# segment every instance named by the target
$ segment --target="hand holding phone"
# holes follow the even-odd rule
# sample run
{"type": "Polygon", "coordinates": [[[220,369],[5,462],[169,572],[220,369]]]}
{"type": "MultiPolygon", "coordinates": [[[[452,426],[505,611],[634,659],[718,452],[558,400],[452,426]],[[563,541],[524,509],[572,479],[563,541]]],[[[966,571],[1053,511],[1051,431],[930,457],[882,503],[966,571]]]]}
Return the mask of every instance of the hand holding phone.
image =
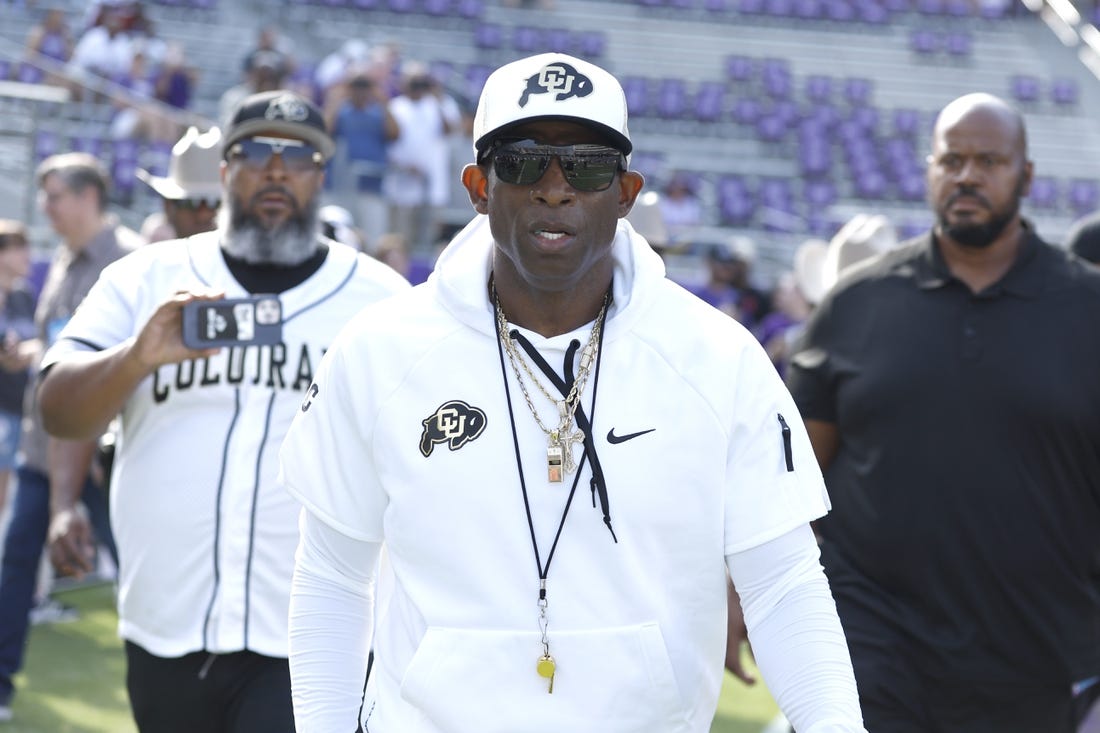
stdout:
{"type": "Polygon", "coordinates": [[[242,298],[233,298],[217,300],[197,300],[184,304],[182,316],[182,339],[185,346],[192,349],[208,349],[228,346],[273,345],[282,342],[282,316],[281,303],[275,294],[257,294],[242,298]]]}

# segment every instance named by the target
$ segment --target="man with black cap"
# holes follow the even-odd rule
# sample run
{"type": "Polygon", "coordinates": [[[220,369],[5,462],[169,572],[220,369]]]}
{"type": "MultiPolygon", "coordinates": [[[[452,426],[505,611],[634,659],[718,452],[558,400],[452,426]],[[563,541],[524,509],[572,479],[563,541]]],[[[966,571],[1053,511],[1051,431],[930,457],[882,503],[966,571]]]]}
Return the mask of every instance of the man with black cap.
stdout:
{"type": "MultiPolygon", "coordinates": [[[[107,269],[46,356],[40,394],[44,425],[56,436],[73,439],[93,435],[117,413],[122,416],[112,487],[112,516],[120,550],[119,616],[128,662],[127,685],[140,731],[288,732],[293,730],[287,657],[287,608],[300,505],[276,484],[277,449],[310,384],[312,374],[339,329],[360,307],[409,287],[398,274],[350,248],[319,237],[317,211],[325,161],[334,147],[316,107],[296,94],[280,91],[248,96],[235,111],[222,144],[223,205],[216,231],[147,246],[107,269]],[[217,298],[245,299],[252,294],[269,294],[251,313],[231,309],[241,340],[223,348],[193,348],[184,344],[185,311],[195,302],[208,314],[217,298]],[[247,340],[253,324],[282,329],[271,341],[247,340]]],[[[79,569],[87,560],[77,551],[62,561],[79,569]]]]}
{"type": "Polygon", "coordinates": [[[796,408],[763,350],[745,329],[666,279],[661,259],[625,219],[644,181],[627,167],[631,148],[623,89],[607,71],[579,59],[549,53],[506,64],[488,78],[474,120],[475,160],[461,177],[478,216],[446,247],[429,282],[360,313],[328,353],[281,450],[282,478],[304,507],[290,612],[290,656],[299,731],[363,730],[429,732],[702,733],[710,729],[722,681],[726,626],[726,572],[737,583],[758,664],[781,707],[802,733],[863,732],[850,661],[809,522],[827,511],[827,495],[796,408]],[[388,553],[387,590],[373,603],[374,568],[383,543],[388,553]],[[372,633],[375,662],[364,694],[362,687],[372,633]]]}

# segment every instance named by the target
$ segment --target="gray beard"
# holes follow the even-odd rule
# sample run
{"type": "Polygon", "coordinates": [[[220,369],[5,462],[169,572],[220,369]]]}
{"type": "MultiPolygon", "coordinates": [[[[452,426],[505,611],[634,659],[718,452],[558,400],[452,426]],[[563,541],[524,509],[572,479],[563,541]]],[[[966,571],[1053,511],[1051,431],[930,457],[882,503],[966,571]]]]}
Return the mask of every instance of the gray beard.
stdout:
{"type": "Polygon", "coordinates": [[[218,216],[218,228],[223,233],[221,246],[228,255],[251,264],[263,264],[285,266],[295,266],[307,260],[316,253],[319,243],[318,238],[320,230],[318,197],[314,197],[301,209],[276,228],[269,230],[264,228],[259,219],[246,210],[234,195],[224,201],[218,216]]]}

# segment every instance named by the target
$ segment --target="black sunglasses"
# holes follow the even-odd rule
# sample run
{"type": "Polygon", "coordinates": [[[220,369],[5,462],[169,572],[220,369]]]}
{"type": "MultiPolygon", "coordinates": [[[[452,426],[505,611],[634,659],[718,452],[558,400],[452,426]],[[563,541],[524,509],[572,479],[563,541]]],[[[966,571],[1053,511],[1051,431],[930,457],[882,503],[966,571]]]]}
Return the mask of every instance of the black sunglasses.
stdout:
{"type": "Polygon", "coordinates": [[[284,166],[290,171],[301,172],[313,170],[324,163],[323,155],[309,144],[299,140],[270,137],[254,137],[240,140],[229,149],[227,157],[240,162],[245,166],[254,170],[263,170],[267,168],[275,155],[279,155],[284,166]]]}
{"type": "Polygon", "coordinates": [[[176,208],[187,211],[196,211],[205,206],[213,211],[219,208],[221,201],[218,197],[200,197],[198,198],[189,198],[172,200],[176,208]]]}
{"type": "Polygon", "coordinates": [[[617,148],[596,144],[581,144],[560,146],[540,144],[533,140],[503,140],[496,142],[486,155],[491,157],[494,171],[497,177],[506,183],[520,185],[531,185],[540,180],[549,167],[552,158],[558,159],[566,180],[573,188],[583,192],[596,192],[605,190],[610,187],[617,172],[625,169],[625,155],[617,148]]]}

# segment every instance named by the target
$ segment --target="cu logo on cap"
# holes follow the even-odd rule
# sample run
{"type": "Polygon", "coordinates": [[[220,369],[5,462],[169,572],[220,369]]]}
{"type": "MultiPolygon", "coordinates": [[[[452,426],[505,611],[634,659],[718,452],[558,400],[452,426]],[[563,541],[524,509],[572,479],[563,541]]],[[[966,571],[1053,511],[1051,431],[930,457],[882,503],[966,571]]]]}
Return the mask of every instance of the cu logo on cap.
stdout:
{"type": "Polygon", "coordinates": [[[552,93],[556,94],[555,100],[560,101],[573,97],[584,97],[592,92],[592,83],[590,79],[568,64],[560,63],[547,65],[540,72],[526,79],[526,86],[519,101],[520,108],[525,106],[531,94],[539,94],[552,93]]]}
{"type": "Polygon", "coordinates": [[[436,444],[447,443],[450,450],[454,451],[480,436],[485,428],[487,420],[484,411],[459,400],[452,400],[439,407],[433,415],[422,421],[423,430],[420,442],[420,452],[426,457],[430,456],[436,444]]]}
{"type": "Polygon", "coordinates": [[[284,95],[272,100],[265,111],[265,119],[270,120],[283,119],[293,122],[303,122],[309,117],[309,110],[300,100],[290,95],[284,95]]]}

